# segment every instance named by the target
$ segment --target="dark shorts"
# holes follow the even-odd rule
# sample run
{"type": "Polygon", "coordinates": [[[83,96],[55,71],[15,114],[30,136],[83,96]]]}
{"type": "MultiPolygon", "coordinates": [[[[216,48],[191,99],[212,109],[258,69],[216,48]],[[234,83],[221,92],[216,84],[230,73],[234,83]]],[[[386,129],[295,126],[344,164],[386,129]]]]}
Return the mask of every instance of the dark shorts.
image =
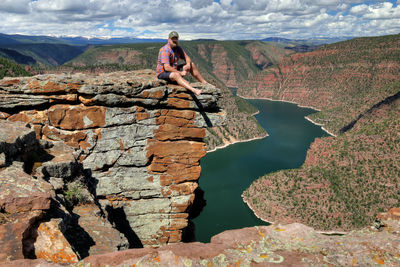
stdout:
{"type": "Polygon", "coordinates": [[[166,82],[171,82],[171,79],[169,77],[171,73],[172,72],[164,72],[166,71],[163,72],[158,75],[158,79],[162,79],[168,81],[166,82]]]}
{"type": "MultiPolygon", "coordinates": [[[[173,81],[169,78],[171,73],[172,72],[167,72],[165,71],[161,73],[157,76],[157,78],[165,80],[168,82],[174,83],[173,82],[175,81],[173,81]]],[[[180,63],[177,67],[178,70],[181,71],[183,70],[183,65],[184,67],[185,63],[181,64],[180,63]]]]}

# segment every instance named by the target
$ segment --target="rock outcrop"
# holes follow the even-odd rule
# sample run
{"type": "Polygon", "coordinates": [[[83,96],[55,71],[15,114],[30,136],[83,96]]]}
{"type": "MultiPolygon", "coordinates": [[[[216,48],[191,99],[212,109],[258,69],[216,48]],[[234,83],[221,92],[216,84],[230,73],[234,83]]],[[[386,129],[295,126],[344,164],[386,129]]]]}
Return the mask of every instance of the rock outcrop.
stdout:
{"type": "Polygon", "coordinates": [[[225,116],[218,106],[220,90],[210,85],[194,84],[203,89],[203,94],[197,97],[182,88],[157,79],[153,71],[144,70],[131,72],[120,72],[97,75],[74,74],[44,75],[0,80],[0,115],[1,131],[0,158],[2,188],[0,210],[2,218],[0,226],[1,247],[11,246],[6,252],[3,248],[0,260],[38,257],[62,263],[71,262],[89,255],[105,253],[131,247],[154,246],[180,242],[183,231],[188,223],[188,211],[194,199],[194,194],[201,169],[198,161],[207,153],[204,141],[206,127],[222,124],[225,116]],[[63,253],[71,253],[60,259],[56,258],[63,253]],[[58,236],[56,243],[48,236],[58,236]],[[59,255],[50,253],[59,250],[59,255]],[[9,132],[16,133],[14,138],[9,132]],[[54,247],[47,250],[43,247],[54,247]]]}
{"type": "MultiPolygon", "coordinates": [[[[374,225],[345,235],[327,235],[316,232],[313,228],[297,223],[285,225],[275,225],[246,228],[235,230],[229,230],[212,237],[211,242],[206,244],[197,242],[166,245],[156,249],[150,248],[132,249],[99,255],[90,256],[71,266],[111,266],[115,267],[122,266],[169,266],[173,267],[196,266],[379,266],[400,266],[400,213],[398,208],[379,215],[374,225]]],[[[3,266],[46,266],[44,261],[36,260],[23,260],[3,264],[3,266]]],[[[56,264],[48,266],[60,266],[56,264]]]]}
{"type": "Polygon", "coordinates": [[[387,213],[379,215],[375,225],[342,236],[326,235],[316,232],[313,228],[297,223],[286,225],[276,225],[245,228],[237,230],[229,230],[214,236],[209,244],[197,243],[169,245],[152,251],[140,250],[131,250],[104,255],[87,257],[84,261],[92,266],[100,266],[107,263],[111,266],[120,266],[138,264],[150,266],[158,264],[162,266],[258,266],[305,266],[373,266],[377,265],[394,266],[399,266],[400,262],[399,246],[400,236],[400,216],[399,209],[392,209],[387,213]]]}

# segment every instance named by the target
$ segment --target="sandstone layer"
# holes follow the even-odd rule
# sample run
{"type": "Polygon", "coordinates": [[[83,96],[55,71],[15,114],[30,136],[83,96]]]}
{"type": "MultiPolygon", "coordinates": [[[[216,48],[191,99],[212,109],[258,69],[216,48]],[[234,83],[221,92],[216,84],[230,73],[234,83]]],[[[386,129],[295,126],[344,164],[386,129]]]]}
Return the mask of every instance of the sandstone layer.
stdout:
{"type": "MultiPolygon", "coordinates": [[[[166,245],[156,249],[152,248],[132,249],[100,255],[89,256],[80,262],[69,266],[89,266],[93,267],[108,266],[118,267],[131,266],[169,266],[173,267],[202,266],[236,266],[240,267],[253,266],[399,266],[400,262],[400,209],[396,208],[379,215],[374,225],[342,236],[334,235],[326,235],[316,232],[313,228],[297,223],[285,225],[275,225],[246,228],[235,230],[229,230],[212,237],[211,242],[206,244],[197,242],[166,245]]],[[[60,265],[47,263],[41,260],[22,260],[0,264],[5,267],[32,266],[62,266],[60,265]]]]}
{"type": "Polygon", "coordinates": [[[0,80],[0,121],[5,129],[19,126],[22,130],[12,131],[28,134],[9,139],[7,131],[2,134],[2,183],[11,189],[1,193],[3,219],[0,226],[4,229],[20,227],[12,216],[28,212],[24,217],[29,221],[20,232],[25,233],[27,228],[31,232],[29,245],[34,248],[23,254],[21,236],[5,229],[4,233],[15,240],[15,246],[1,256],[1,260],[39,257],[50,260],[58,257],[36,247],[39,243],[50,248],[48,236],[59,236],[56,247],[62,251],[73,251],[70,261],[90,255],[114,251],[130,247],[157,246],[181,241],[183,231],[188,223],[188,211],[194,199],[194,191],[197,187],[201,169],[199,162],[206,152],[205,138],[205,128],[222,124],[225,116],[218,106],[220,90],[210,85],[194,84],[203,90],[203,94],[197,97],[178,86],[168,85],[163,81],[156,79],[153,71],[144,70],[131,72],[120,72],[96,75],[80,74],[39,75],[34,77],[10,78],[0,80]],[[21,197],[13,192],[19,192],[18,184],[11,181],[11,177],[17,177],[24,185],[28,182],[30,190],[21,197]],[[21,210],[22,203],[27,201],[32,204],[21,210]],[[19,197],[11,200],[9,195],[19,197]],[[61,249],[65,244],[71,248],[61,249]],[[24,199],[27,194],[29,201],[24,199]]]}

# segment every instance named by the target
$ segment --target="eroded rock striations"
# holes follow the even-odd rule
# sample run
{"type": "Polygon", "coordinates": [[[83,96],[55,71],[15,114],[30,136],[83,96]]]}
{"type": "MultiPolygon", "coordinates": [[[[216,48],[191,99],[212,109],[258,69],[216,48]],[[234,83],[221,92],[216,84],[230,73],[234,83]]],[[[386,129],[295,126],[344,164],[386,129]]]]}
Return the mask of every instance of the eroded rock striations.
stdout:
{"type": "Polygon", "coordinates": [[[2,187],[0,207],[1,217],[0,231],[2,252],[0,260],[38,257],[60,263],[72,262],[89,255],[104,253],[131,247],[152,246],[181,242],[183,229],[188,225],[188,210],[194,199],[194,194],[201,169],[198,161],[207,153],[204,141],[206,127],[222,124],[225,116],[218,106],[220,90],[211,85],[194,85],[203,89],[203,94],[197,97],[178,86],[168,85],[163,81],[156,79],[153,71],[143,70],[131,72],[120,72],[97,75],[75,74],[44,75],[0,80],[0,121],[2,130],[0,144],[0,175],[2,187]]]}
{"type": "MultiPolygon", "coordinates": [[[[302,266],[399,266],[400,262],[399,246],[400,234],[400,208],[394,208],[388,212],[379,215],[374,225],[342,236],[334,235],[326,235],[316,232],[313,228],[297,223],[285,225],[275,225],[246,228],[226,231],[213,237],[210,243],[183,243],[166,245],[159,248],[147,248],[133,249],[91,256],[71,266],[111,266],[115,267],[132,266],[165,266],[178,267],[191,266],[195,267],[202,266],[302,266]]],[[[22,260],[5,263],[1,266],[7,267],[30,266],[62,266],[57,264],[52,264],[39,260],[22,260]]]]}

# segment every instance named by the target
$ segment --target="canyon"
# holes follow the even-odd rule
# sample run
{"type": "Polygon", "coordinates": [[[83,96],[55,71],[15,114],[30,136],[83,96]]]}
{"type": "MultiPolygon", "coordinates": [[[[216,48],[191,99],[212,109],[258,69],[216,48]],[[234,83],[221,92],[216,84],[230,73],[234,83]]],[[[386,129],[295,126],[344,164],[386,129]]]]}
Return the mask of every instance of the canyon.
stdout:
{"type": "MultiPolygon", "coordinates": [[[[1,202],[0,233],[6,253],[0,254],[3,260],[42,258],[36,260],[3,262],[3,266],[46,266],[57,266],[56,262],[77,262],[81,264],[123,266],[127,264],[178,266],[234,265],[241,266],[288,264],[303,266],[328,264],[350,266],[382,265],[399,266],[399,212],[400,200],[398,195],[400,166],[399,83],[400,35],[388,36],[361,38],[324,46],[312,52],[294,54],[277,48],[273,55],[254,44],[221,42],[188,42],[185,48],[211,81],[221,87],[221,91],[210,85],[197,100],[180,88],[162,83],[149,71],[90,74],[64,74],[36,76],[32,78],[6,78],[0,82],[2,102],[0,115],[3,129],[16,127],[17,136],[11,141],[5,134],[1,148],[2,187],[7,188],[1,202]],[[229,140],[241,140],[265,135],[239,108],[225,85],[238,86],[238,94],[250,98],[264,98],[293,102],[320,110],[307,117],[337,137],[319,138],[310,147],[304,164],[300,169],[280,171],[259,178],[242,195],[255,214],[274,225],[225,232],[213,237],[211,243],[176,244],[185,234],[188,215],[200,173],[199,159],[206,153],[205,139],[209,148],[216,147],[229,140]],[[57,236],[58,253],[48,254],[49,236],[57,236]],[[317,231],[347,233],[341,236],[321,234],[317,231]],[[147,248],[128,249],[143,246],[147,248]]],[[[140,53],[132,52],[139,60],[129,61],[131,69],[155,63],[151,58],[158,48],[147,45],[140,53]]],[[[120,57],[113,52],[102,60],[112,59],[110,68],[120,68],[113,63],[120,57]]],[[[86,59],[77,57],[78,62],[86,59]]]]}
{"type": "Polygon", "coordinates": [[[308,151],[305,163],[298,169],[282,171],[264,176],[255,181],[243,194],[245,200],[258,216],[267,221],[285,223],[300,222],[323,231],[346,232],[364,227],[371,224],[378,213],[400,205],[399,191],[400,167],[399,148],[400,86],[399,82],[400,68],[400,35],[360,38],[324,46],[312,52],[290,55],[277,65],[265,70],[252,80],[248,81],[249,87],[239,89],[239,94],[249,97],[261,97],[284,101],[294,102],[302,106],[310,106],[320,111],[308,116],[308,119],[322,126],[336,137],[320,138],[316,139],[308,151]]]}

